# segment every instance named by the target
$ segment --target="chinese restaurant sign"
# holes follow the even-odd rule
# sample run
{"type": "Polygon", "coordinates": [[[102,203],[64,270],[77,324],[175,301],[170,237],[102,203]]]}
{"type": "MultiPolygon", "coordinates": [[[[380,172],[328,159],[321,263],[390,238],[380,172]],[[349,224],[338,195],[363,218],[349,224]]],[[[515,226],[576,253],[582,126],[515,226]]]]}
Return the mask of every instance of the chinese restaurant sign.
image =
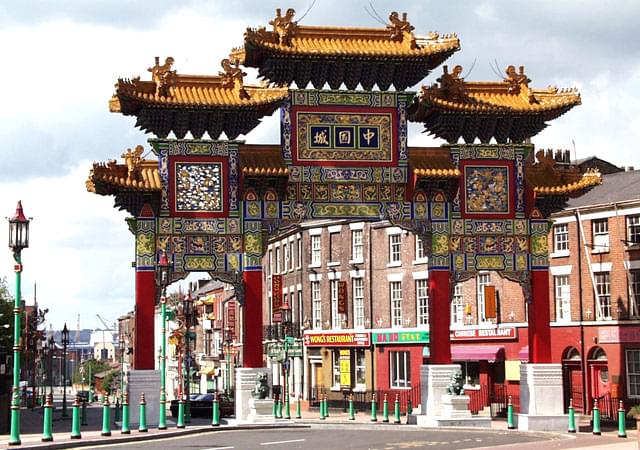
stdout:
{"type": "Polygon", "coordinates": [[[430,341],[430,337],[429,332],[423,331],[416,331],[412,332],[390,332],[374,333],[372,340],[374,344],[428,344],[430,341]]]}
{"type": "Polygon", "coordinates": [[[450,336],[452,340],[464,340],[485,339],[492,340],[513,339],[517,338],[516,328],[512,327],[500,327],[502,328],[482,329],[458,330],[452,330],[450,336]]]}
{"type": "Polygon", "coordinates": [[[304,339],[304,345],[310,347],[320,347],[324,346],[329,347],[370,347],[370,337],[369,333],[327,333],[325,334],[305,334],[304,339]]]}

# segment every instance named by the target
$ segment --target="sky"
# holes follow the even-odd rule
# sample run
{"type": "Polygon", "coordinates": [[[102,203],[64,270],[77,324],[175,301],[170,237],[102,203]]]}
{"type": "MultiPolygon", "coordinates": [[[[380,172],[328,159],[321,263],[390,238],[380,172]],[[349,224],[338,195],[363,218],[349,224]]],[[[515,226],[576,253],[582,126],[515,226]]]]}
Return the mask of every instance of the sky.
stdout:
{"type": "MultiPolygon", "coordinates": [[[[102,327],[95,314],[99,314],[111,323],[134,307],[134,241],[125,224],[126,213],[113,208],[113,198],[87,193],[85,183],[93,163],[120,157],[123,152],[154,137],[135,128],[135,118],[109,113],[107,104],[118,77],[151,77],[146,69],[153,65],[154,57],[174,56],[177,73],[211,75],[220,71],[220,62],[231,48],[242,44],[245,27],[266,26],[277,8],[295,8],[302,25],[382,27],[376,14],[386,20],[391,10],[406,11],[417,35],[457,32],[462,48],[446,64],[462,64],[465,78],[471,81],[496,81],[507,65],[524,65],[532,87],[578,87],[583,103],[563,116],[532,140],[538,148],[571,149],[578,158],[594,155],[619,165],[640,167],[640,157],[635,147],[640,138],[640,7],[638,0],[488,1],[313,0],[284,3],[269,0],[209,1],[129,0],[0,0],[0,40],[5,63],[0,75],[4,107],[0,109],[0,215],[12,217],[17,200],[22,200],[26,216],[32,217],[30,247],[23,251],[22,297],[31,305],[36,283],[38,303],[49,309],[48,320],[58,330],[65,322],[74,330],[79,316],[81,328],[102,327]]],[[[241,139],[251,143],[279,143],[277,113],[241,139]]],[[[0,278],[5,277],[14,293],[13,261],[8,248],[0,253],[0,278]]],[[[409,145],[441,145],[426,135],[418,124],[410,127],[409,145]]],[[[436,69],[423,83],[432,84],[442,71],[436,69]]],[[[248,69],[250,79],[256,71],[248,69]]]]}

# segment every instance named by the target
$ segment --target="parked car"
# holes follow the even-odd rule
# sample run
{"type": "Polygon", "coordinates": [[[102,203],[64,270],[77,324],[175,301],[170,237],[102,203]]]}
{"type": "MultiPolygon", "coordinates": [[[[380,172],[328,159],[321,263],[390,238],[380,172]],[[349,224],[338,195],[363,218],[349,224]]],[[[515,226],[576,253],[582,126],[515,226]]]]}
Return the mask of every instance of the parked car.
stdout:
{"type": "Polygon", "coordinates": [[[79,390],[81,391],[77,391],[77,395],[80,401],[83,402],[88,402],[89,396],[89,391],[85,390],[79,390]]]}
{"type": "MultiPolygon", "coordinates": [[[[190,408],[192,417],[211,417],[212,413],[214,393],[208,393],[204,394],[190,394],[191,404],[190,408]]],[[[233,398],[222,392],[218,392],[218,399],[220,410],[220,417],[229,417],[235,415],[235,402],[233,398]]],[[[170,409],[172,417],[177,417],[178,413],[178,400],[171,400],[170,409]]]]}

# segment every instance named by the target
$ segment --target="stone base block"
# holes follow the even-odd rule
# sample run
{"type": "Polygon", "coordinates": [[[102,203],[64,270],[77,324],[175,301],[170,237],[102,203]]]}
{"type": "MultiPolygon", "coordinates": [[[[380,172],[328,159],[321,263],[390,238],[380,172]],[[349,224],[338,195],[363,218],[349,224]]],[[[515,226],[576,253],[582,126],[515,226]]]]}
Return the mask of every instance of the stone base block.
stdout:
{"type": "MultiPolygon", "coordinates": [[[[139,402],[141,392],[144,392],[146,403],[146,423],[149,428],[156,427],[159,421],[160,401],[160,370],[132,370],[128,372],[128,381],[127,386],[129,397],[130,426],[135,427],[139,424],[139,402]]],[[[168,400],[166,405],[167,417],[171,416],[168,400]]]]}
{"type": "Polygon", "coordinates": [[[251,398],[249,401],[249,405],[250,411],[247,418],[247,421],[253,423],[272,423],[276,421],[273,415],[273,400],[266,399],[262,400],[251,398]]]}
{"type": "Polygon", "coordinates": [[[519,414],[514,416],[514,418],[517,422],[517,429],[523,431],[556,431],[563,432],[567,430],[568,426],[568,415],[539,415],[519,414]]]}
{"type": "Polygon", "coordinates": [[[442,396],[441,400],[442,404],[442,412],[441,416],[444,418],[457,419],[464,419],[472,417],[471,413],[468,408],[470,397],[465,395],[447,395],[442,396]]]}
{"type": "Polygon", "coordinates": [[[263,373],[268,374],[268,369],[264,368],[236,368],[236,381],[235,404],[236,422],[240,424],[243,423],[252,423],[249,418],[252,409],[250,406],[250,401],[254,400],[251,394],[255,387],[258,374],[263,373]]]}
{"type": "Polygon", "coordinates": [[[414,423],[420,426],[428,428],[451,427],[464,427],[487,428],[491,427],[491,417],[472,416],[465,418],[452,418],[437,416],[415,415],[415,422],[412,421],[408,423],[414,423]]]}

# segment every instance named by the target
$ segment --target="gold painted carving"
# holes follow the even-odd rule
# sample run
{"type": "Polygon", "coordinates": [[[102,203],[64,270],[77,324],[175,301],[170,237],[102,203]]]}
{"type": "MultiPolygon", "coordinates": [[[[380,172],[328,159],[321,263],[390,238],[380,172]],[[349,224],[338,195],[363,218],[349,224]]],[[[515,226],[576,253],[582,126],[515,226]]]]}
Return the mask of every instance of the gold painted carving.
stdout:
{"type": "Polygon", "coordinates": [[[386,26],[390,33],[391,40],[398,41],[405,43],[409,43],[410,48],[414,49],[416,46],[416,41],[412,32],[414,28],[407,19],[407,12],[402,13],[402,17],[401,19],[398,12],[393,11],[389,16],[389,20],[390,24],[386,26]]]}
{"type": "Polygon", "coordinates": [[[124,153],[121,156],[124,160],[127,167],[128,175],[128,179],[136,179],[139,172],[138,168],[142,160],[142,154],[144,149],[142,145],[137,145],[134,150],[129,149],[124,153]]]}
{"type": "Polygon", "coordinates": [[[156,97],[161,96],[169,97],[169,88],[173,85],[176,75],[176,70],[170,70],[175,60],[171,57],[167,57],[163,65],[159,65],[159,57],[155,56],[155,65],[152,67],[147,69],[152,75],[152,80],[156,85],[156,91],[155,93],[156,97]]]}
{"type": "Polygon", "coordinates": [[[237,93],[241,99],[248,99],[249,95],[243,85],[243,78],[246,74],[239,66],[237,61],[233,65],[230,59],[225,58],[220,62],[224,72],[219,72],[219,74],[222,78],[224,87],[231,88],[237,93]]]}
{"type": "Polygon", "coordinates": [[[276,8],[276,17],[268,23],[273,26],[273,31],[278,37],[279,44],[283,46],[291,46],[291,40],[293,33],[297,26],[297,22],[292,21],[296,11],[292,8],[288,8],[284,16],[281,15],[281,8],[276,8]]]}
{"type": "Polygon", "coordinates": [[[516,72],[515,66],[509,65],[506,69],[506,78],[503,80],[509,84],[508,91],[510,94],[519,95],[522,85],[527,86],[531,80],[525,75],[524,70],[524,66],[519,66],[519,72],[516,72]]]}

